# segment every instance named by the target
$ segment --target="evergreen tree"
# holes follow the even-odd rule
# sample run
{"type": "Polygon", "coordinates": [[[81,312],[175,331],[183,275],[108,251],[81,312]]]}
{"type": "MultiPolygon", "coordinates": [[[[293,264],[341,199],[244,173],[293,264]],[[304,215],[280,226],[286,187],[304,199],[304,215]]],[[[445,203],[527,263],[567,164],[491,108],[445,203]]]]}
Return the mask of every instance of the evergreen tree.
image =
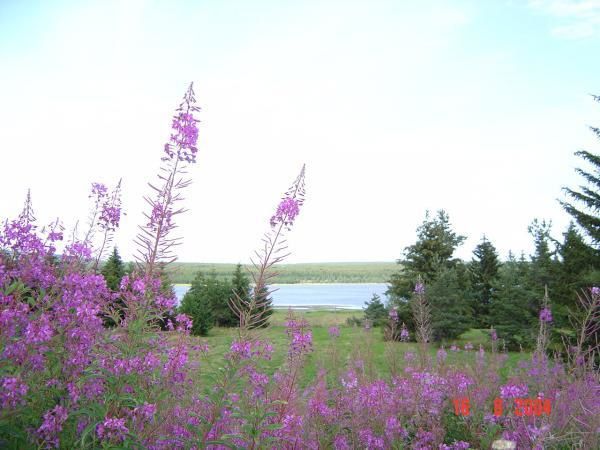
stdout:
{"type": "Polygon", "coordinates": [[[273,312],[273,300],[270,294],[268,286],[265,286],[259,296],[260,300],[260,305],[257,309],[262,313],[260,315],[261,319],[259,327],[267,327],[270,323],[269,319],[273,312]]]}
{"type": "Polygon", "coordinates": [[[473,326],[473,312],[470,306],[470,286],[468,273],[464,264],[460,263],[450,268],[442,268],[434,280],[427,288],[427,296],[431,310],[431,323],[433,334],[433,339],[437,341],[456,338],[473,326]]]}
{"type": "Polygon", "coordinates": [[[120,286],[121,280],[126,273],[125,265],[120,256],[116,247],[115,246],[112,253],[106,262],[103,266],[101,272],[104,277],[106,281],[107,286],[111,291],[115,292],[119,290],[120,286]]]}
{"type": "Polygon", "coordinates": [[[559,332],[570,327],[570,323],[568,319],[569,311],[577,308],[577,292],[581,289],[589,286],[594,267],[594,251],[586,243],[572,221],[567,230],[563,234],[563,242],[558,245],[558,253],[560,257],[559,270],[557,270],[552,297],[555,307],[553,314],[556,325],[553,329],[559,332]]]}
{"type": "MultiPolygon", "coordinates": [[[[595,264],[596,268],[600,268],[600,218],[599,214],[600,210],[600,155],[591,153],[586,151],[578,151],[574,154],[581,158],[593,166],[593,170],[588,172],[580,168],[576,169],[577,173],[584,178],[588,186],[581,186],[579,191],[565,187],[563,189],[567,195],[580,206],[576,206],[572,203],[561,201],[560,202],[566,212],[572,216],[585,233],[591,240],[593,248],[595,252],[595,264]]],[[[596,127],[590,127],[593,133],[600,139],[600,128],[596,127]]],[[[593,96],[595,100],[600,102],[600,96],[593,96]]]]}
{"type": "Polygon", "coordinates": [[[473,252],[474,256],[469,266],[473,293],[473,314],[477,324],[481,328],[485,328],[489,327],[489,309],[494,288],[497,283],[500,264],[496,250],[492,243],[484,236],[473,252]]]}
{"type": "Polygon", "coordinates": [[[509,259],[500,267],[497,289],[493,292],[490,307],[490,325],[497,330],[498,336],[505,341],[508,350],[519,350],[520,346],[524,348],[530,348],[535,341],[535,332],[539,310],[535,305],[540,303],[539,294],[531,288],[531,265],[522,254],[519,260],[515,259],[513,255],[509,253],[509,259]]]}
{"type": "MultiPolygon", "coordinates": [[[[250,278],[244,274],[241,264],[238,264],[234,272],[231,283],[232,285],[232,297],[236,299],[236,294],[242,302],[237,304],[246,304],[250,302],[254,293],[250,286],[250,278]]],[[[269,290],[267,286],[258,294],[256,312],[260,318],[258,327],[265,327],[269,325],[269,318],[273,312],[272,299],[269,294],[269,290]]],[[[239,319],[237,319],[236,325],[239,325],[239,319]]]]}
{"type": "MultiPolygon", "coordinates": [[[[116,247],[115,247],[109,258],[103,266],[101,272],[105,279],[107,287],[114,293],[119,292],[121,280],[126,275],[125,265],[120,256],[116,247]]],[[[122,298],[118,297],[112,300],[112,308],[116,310],[121,318],[124,318],[125,312],[125,304],[122,298]]],[[[107,316],[103,316],[103,322],[105,327],[112,327],[117,325],[113,319],[107,316]]]]}
{"type": "Polygon", "coordinates": [[[178,311],[185,314],[192,318],[193,322],[191,333],[194,335],[206,336],[211,328],[214,326],[214,318],[209,285],[209,280],[202,272],[198,272],[192,283],[190,290],[186,293],[182,300],[181,304],[178,311]]]}
{"type": "Polygon", "coordinates": [[[535,218],[528,229],[534,240],[534,245],[535,251],[531,258],[532,265],[531,278],[531,283],[538,292],[541,300],[544,294],[544,287],[547,286],[552,290],[554,287],[554,276],[556,272],[556,260],[552,258],[556,256],[556,251],[551,249],[550,242],[552,239],[550,235],[551,229],[551,222],[541,221],[535,218]]]}
{"type": "Polygon", "coordinates": [[[417,229],[418,238],[416,243],[405,248],[405,260],[398,260],[398,264],[402,265],[401,271],[391,277],[390,284],[387,294],[395,301],[402,299],[408,299],[412,293],[417,276],[421,276],[426,285],[433,281],[440,270],[453,267],[457,261],[452,256],[456,248],[463,243],[466,237],[458,234],[452,230],[447,213],[443,210],[439,210],[435,217],[431,218],[428,211],[423,222],[417,229]]]}
{"type": "Polygon", "coordinates": [[[379,295],[373,294],[372,298],[368,301],[364,301],[366,306],[363,308],[365,319],[370,320],[374,326],[380,326],[386,324],[388,319],[388,311],[381,299],[379,295]]]}

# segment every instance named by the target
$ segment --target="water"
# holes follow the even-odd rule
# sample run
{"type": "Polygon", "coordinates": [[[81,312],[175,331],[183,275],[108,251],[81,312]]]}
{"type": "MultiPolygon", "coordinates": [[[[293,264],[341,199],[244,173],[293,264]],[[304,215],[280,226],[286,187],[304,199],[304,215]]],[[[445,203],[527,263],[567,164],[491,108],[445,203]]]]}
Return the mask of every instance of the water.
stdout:
{"type": "MultiPolygon", "coordinates": [[[[281,308],[293,307],[299,309],[315,306],[324,307],[340,307],[352,309],[360,309],[364,306],[364,302],[370,300],[373,294],[377,294],[381,297],[382,301],[386,301],[385,292],[389,285],[382,283],[343,283],[338,284],[288,284],[272,285],[272,289],[277,289],[272,295],[274,307],[281,308]]],[[[173,285],[179,303],[191,285],[173,285]]]]}

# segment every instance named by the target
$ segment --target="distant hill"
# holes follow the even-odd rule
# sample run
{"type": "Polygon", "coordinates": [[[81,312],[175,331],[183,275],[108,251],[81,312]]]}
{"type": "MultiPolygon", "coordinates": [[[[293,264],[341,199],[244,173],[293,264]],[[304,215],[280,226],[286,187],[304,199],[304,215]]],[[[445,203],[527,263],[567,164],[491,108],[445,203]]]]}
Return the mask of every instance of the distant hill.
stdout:
{"type": "MultiPolygon", "coordinates": [[[[399,267],[395,262],[345,262],[343,263],[310,263],[286,264],[275,266],[275,270],[280,273],[275,282],[282,284],[305,283],[386,283],[392,274],[398,271],[399,267]]],[[[214,270],[219,278],[230,278],[235,268],[236,264],[210,263],[173,263],[169,269],[173,283],[190,283],[198,271],[209,272],[214,270]]]]}

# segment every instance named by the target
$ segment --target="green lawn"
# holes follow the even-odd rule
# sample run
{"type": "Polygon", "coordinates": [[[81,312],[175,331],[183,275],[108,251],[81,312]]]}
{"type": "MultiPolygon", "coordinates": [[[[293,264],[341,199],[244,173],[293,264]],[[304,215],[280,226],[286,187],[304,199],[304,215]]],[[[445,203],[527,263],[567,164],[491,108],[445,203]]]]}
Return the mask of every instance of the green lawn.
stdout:
{"type": "MultiPolygon", "coordinates": [[[[393,273],[398,272],[400,266],[394,262],[348,262],[346,263],[320,263],[284,264],[275,266],[275,270],[279,273],[276,282],[281,284],[302,283],[387,283],[393,273]]],[[[235,268],[235,264],[193,263],[178,262],[171,265],[169,269],[172,282],[176,284],[191,283],[198,271],[209,272],[214,270],[218,278],[231,278],[235,268]]]]}
{"type": "MultiPolygon", "coordinates": [[[[361,311],[342,310],[332,311],[317,310],[296,312],[296,316],[305,318],[312,328],[314,350],[308,357],[301,380],[301,385],[305,386],[317,375],[319,368],[325,368],[331,377],[339,376],[349,361],[359,359],[364,361],[365,370],[375,376],[390,377],[390,361],[396,360],[398,369],[404,367],[404,352],[417,352],[417,344],[395,342],[387,343],[383,341],[381,329],[376,328],[366,333],[362,328],[345,325],[346,319],[352,315],[361,316],[361,311]],[[328,329],[332,325],[340,326],[340,337],[336,339],[329,338],[328,329]]],[[[287,347],[287,340],[284,324],[287,311],[276,310],[272,317],[272,325],[259,332],[261,337],[273,343],[274,351],[272,360],[264,362],[263,369],[271,374],[285,362],[287,347]]],[[[236,329],[214,328],[207,337],[192,337],[194,341],[207,342],[211,350],[204,359],[204,364],[215,369],[222,364],[224,355],[236,335],[236,329]]],[[[474,343],[475,350],[454,352],[448,351],[447,366],[463,366],[467,363],[474,365],[475,357],[479,342],[487,344],[486,333],[481,330],[470,330],[455,342],[462,348],[465,342],[474,343]]],[[[500,372],[504,378],[510,369],[515,366],[519,360],[529,358],[527,353],[510,353],[505,368],[500,372]]],[[[435,360],[436,348],[432,347],[430,351],[435,360]]],[[[204,375],[208,374],[212,370],[203,370],[204,375]]]]}

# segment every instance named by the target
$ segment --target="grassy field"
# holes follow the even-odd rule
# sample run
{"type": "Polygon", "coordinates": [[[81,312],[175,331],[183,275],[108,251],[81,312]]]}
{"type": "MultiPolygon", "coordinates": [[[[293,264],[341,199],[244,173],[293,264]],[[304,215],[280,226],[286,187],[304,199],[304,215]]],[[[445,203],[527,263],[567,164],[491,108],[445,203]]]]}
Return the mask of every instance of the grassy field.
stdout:
{"type": "MultiPolygon", "coordinates": [[[[287,264],[275,266],[276,270],[279,274],[276,280],[277,283],[287,284],[296,283],[383,283],[387,282],[392,274],[398,271],[399,267],[395,262],[350,262],[346,263],[317,263],[287,264]]],[[[236,265],[232,264],[192,263],[174,263],[170,270],[172,283],[191,283],[198,271],[209,272],[214,270],[218,278],[231,278],[236,265]]]]}
{"type": "MultiPolygon", "coordinates": [[[[404,365],[404,352],[417,352],[417,345],[413,343],[385,343],[382,338],[382,330],[378,328],[366,332],[361,328],[346,325],[346,319],[352,315],[360,316],[361,312],[346,310],[329,311],[320,310],[295,312],[296,316],[305,318],[312,328],[314,349],[309,356],[300,383],[303,387],[315,378],[320,368],[325,368],[331,377],[338,377],[343,373],[343,369],[353,358],[364,361],[365,370],[376,376],[387,377],[391,374],[389,361],[393,358],[398,362],[400,370],[404,365]],[[328,328],[335,325],[340,327],[340,337],[336,339],[329,338],[328,328]]],[[[268,328],[260,331],[261,337],[273,343],[274,351],[272,360],[264,363],[263,369],[271,374],[284,364],[287,350],[287,339],[284,325],[287,311],[276,310],[272,317],[272,325],[268,328]]],[[[214,369],[222,364],[224,355],[236,335],[236,329],[214,328],[208,337],[192,337],[196,341],[209,343],[210,352],[204,359],[206,364],[214,369]]],[[[470,330],[457,340],[456,344],[462,346],[469,341],[477,350],[480,343],[489,346],[489,337],[481,330],[470,330]]],[[[447,365],[464,366],[467,362],[474,366],[476,351],[462,351],[456,352],[448,351],[447,365]]],[[[500,373],[504,378],[510,369],[516,366],[517,362],[530,356],[526,353],[509,353],[507,363],[500,373]]],[[[437,348],[431,348],[431,354],[434,359],[437,348]]],[[[204,370],[205,377],[211,371],[204,370]]]]}

